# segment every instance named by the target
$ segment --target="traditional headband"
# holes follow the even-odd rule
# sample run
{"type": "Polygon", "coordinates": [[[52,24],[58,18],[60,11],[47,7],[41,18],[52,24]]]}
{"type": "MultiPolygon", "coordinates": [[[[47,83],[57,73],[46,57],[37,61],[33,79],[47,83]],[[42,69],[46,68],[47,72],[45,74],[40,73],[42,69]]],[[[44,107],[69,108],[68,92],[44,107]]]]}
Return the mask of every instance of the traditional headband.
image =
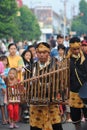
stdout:
{"type": "Polygon", "coordinates": [[[42,44],[40,44],[36,50],[37,51],[41,52],[39,51],[45,51],[50,52],[50,49],[44,45],[42,44]]]}
{"type": "Polygon", "coordinates": [[[70,48],[77,48],[81,46],[81,43],[80,42],[76,42],[74,43],[70,43],[70,48]]]}

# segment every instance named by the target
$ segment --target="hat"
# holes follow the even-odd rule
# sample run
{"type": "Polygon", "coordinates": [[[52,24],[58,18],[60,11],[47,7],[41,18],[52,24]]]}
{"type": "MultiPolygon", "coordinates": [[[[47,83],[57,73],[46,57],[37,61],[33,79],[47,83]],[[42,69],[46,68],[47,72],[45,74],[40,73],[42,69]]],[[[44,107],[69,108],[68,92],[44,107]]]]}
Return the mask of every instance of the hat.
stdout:
{"type": "Polygon", "coordinates": [[[70,40],[70,48],[76,48],[80,47],[81,43],[79,38],[77,37],[72,37],[70,40]]]}
{"type": "Polygon", "coordinates": [[[87,40],[83,40],[81,43],[82,46],[87,46],[87,40]]]}
{"type": "Polygon", "coordinates": [[[37,45],[36,50],[37,51],[45,51],[50,52],[50,45],[46,42],[41,42],[37,45]]]}

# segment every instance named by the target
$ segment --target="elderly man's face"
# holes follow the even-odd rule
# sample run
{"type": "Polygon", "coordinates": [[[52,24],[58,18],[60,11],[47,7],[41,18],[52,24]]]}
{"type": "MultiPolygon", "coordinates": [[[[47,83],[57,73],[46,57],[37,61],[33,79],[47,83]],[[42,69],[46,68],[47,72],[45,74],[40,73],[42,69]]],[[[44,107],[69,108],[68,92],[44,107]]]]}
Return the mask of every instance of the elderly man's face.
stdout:
{"type": "Polygon", "coordinates": [[[49,52],[45,51],[39,51],[38,53],[37,51],[37,56],[40,61],[40,62],[44,63],[48,60],[49,56],[49,52]]]}

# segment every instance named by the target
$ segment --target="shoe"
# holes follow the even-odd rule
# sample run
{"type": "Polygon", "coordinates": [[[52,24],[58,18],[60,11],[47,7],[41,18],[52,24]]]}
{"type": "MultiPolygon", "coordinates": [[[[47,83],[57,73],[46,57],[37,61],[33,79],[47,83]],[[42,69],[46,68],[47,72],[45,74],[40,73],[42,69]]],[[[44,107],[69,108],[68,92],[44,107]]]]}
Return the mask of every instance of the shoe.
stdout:
{"type": "Polygon", "coordinates": [[[7,122],[3,122],[2,125],[7,125],[8,123],[7,122]]]}
{"type": "Polygon", "coordinates": [[[68,119],[67,122],[72,122],[72,120],[70,119],[68,119]]]}
{"type": "Polygon", "coordinates": [[[9,127],[11,129],[15,128],[14,127],[14,124],[12,122],[9,127]]]}
{"type": "Polygon", "coordinates": [[[83,117],[81,121],[84,122],[85,122],[85,118],[83,117]]]}
{"type": "Polygon", "coordinates": [[[25,114],[30,112],[27,110],[24,111],[25,114]]]}
{"type": "Polygon", "coordinates": [[[29,116],[24,116],[24,119],[29,119],[29,116]]]}
{"type": "Polygon", "coordinates": [[[19,126],[15,124],[14,123],[14,128],[19,128],[19,126]]]}

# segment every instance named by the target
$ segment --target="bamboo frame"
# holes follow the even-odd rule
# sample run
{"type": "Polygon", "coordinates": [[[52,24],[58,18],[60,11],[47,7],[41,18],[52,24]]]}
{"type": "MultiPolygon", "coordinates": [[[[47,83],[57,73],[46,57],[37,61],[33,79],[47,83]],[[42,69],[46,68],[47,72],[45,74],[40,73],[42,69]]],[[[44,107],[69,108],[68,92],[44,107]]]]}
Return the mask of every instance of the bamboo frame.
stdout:
{"type": "MultiPolygon", "coordinates": [[[[63,87],[65,88],[69,86],[69,80],[68,82],[69,76],[69,65],[67,61],[63,67],[63,63],[60,69],[59,67],[56,63],[56,61],[54,65],[51,69],[51,66],[50,69],[47,67],[40,72],[42,73],[39,73],[40,71],[38,66],[38,70],[35,65],[36,70],[34,70],[35,72],[35,76],[32,77],[27,79],[22,82],[21,82],[16,85],[15,86],[16,90],[15,88],[14,93],[13,95],[12,90],[9,85],[7,88],[8,95],[8,99],[9,101],[13,99],[13,97],[18,99],[20,96],[20,102],[26,102],[30,104],[37,105],[44,105],[55,104],[60,102],[58,98],[57,99],[57,95],[59,91],[63,87]],[[21,88],[21,83],[22,85],[23,91],[21,88]],[[19,91],[19,87],[20,85],[20,89],[19,91]],[[37,75],[36,73],[37,70],[37,75]]],[[[14,100],[15,102],[17,101],[15,100],[14,100]]]]}

